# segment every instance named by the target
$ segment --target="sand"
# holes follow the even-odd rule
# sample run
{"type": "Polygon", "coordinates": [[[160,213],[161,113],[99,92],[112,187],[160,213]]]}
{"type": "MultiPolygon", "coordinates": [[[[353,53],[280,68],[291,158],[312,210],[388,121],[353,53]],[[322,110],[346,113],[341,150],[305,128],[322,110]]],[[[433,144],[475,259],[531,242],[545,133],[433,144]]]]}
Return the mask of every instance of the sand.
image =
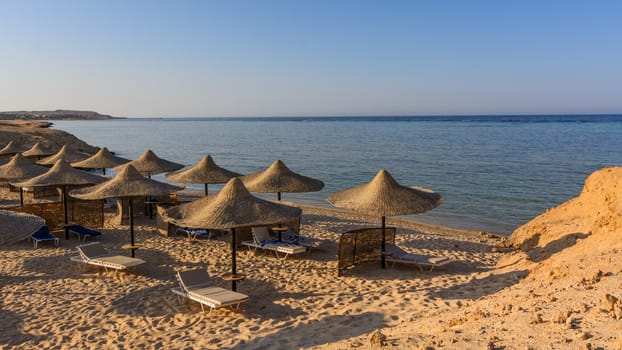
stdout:
{"type": "MultiPolygon", "coordinates": [[[[36,250],[27,242],[1,248],[0,285],[4,298],[0,306],[0,322],[4,324],[0,344],[8,347],[33,348],[117,348],[204,348],[211,349],[234,348],[344,348],[368,344],[369,335],[376,330],[409,322],[432,311],[450,311],[460,303],[440,295],[447,289],[467,283],[480,271],[492,268],[500,254],[490,252],[497,239],[420,232],[407,229],[399,229],[398,243],[408,249],[450,256],[455,262],[446,269],[424,274],[409,265],[381,270],[378,263],[360,265],[343,277],[337,277],[337,241],[340,233],[355,228],[369,226],[367,222],[329,215],[321,210],[308,208],[303,213],[301,231],[307,235],[335,242],[302,255],[281,260],[270,254],[249,251],[241,247],[238,253],[238,269],[249,276],[238,284],[238,290],[251,298],[240,310],[218,309],[209,314],[202,312],[199,303],[180,300],[169,289],[175,286],[175,271],[197,267],[206,268],[219,285],[229,289],[229,283],[217,278],[230,270],[230,249],[227,238],[190,240],[185,236],[164,237],[154,229],[154,221],[144,217],[137,219],[136,238],[145,248],[137,251],[137,256],[149,262],[130,272],[105,272],[100,268],[82,265],[68,260],[76,251],[77,240],[62,240],[59,249],[48,246],[36,250]]],[[[120,247],[129,240],[128,227],[106,224],[101,242],[109,251],[127,255],[120,247]]],[[[399,346],[401,339],[391,340],[399,346]]]]}
{"type": "MultiPolygon", "coordinates": [[[[26,240],[11,246],[0,246],[0,325],[0,348],[38,349],[43,348],[92,349],[113,348],[218,349],[369,349],[382,347],[410,349],[622,349],[622,192],[622,168],[608,168],[591,175],[582,194],[522,226],[507,240],[485,233],[460,231],[391,219],[388,224],[399,226],[396,242],[409,251],[448,256],[454,261],[442,269],[423,273],[411,266],[398,266],[382,270],[377,263],[361,264],[341,277],[337,276],[337,254],[339,233],[373,224],[373,219],[338,210],[303,206],[301,233],[334,242],[327,246],[283,261],[273,255],[239,249],[238,270],[249,277],[238,284],[238,290],[251,298],[237,310],[225,308],[203,313],[198,303],[179,299],[169,289],[175,286],[175,271],[204,267],[214,278],[215,284],[228,288],[230,284],[218,277],[230,270],[229,238],[190,240],[185,236],[164,237],[154,228],[155,221],[141,216],[136,221],[136,238],[144,247],[135,254],[148,262],[129,272],[112,272],[70,261],[78,241],[61,239],[60,247],[45,246],[35,250],[26,240]]],[[[120,246],[129,242],[128,227],[106,221],[101,242],[111,252],[128,255],[120,246]]],[[[1,190],[0,197],[14,200],[16,194],[1,190]]]]}

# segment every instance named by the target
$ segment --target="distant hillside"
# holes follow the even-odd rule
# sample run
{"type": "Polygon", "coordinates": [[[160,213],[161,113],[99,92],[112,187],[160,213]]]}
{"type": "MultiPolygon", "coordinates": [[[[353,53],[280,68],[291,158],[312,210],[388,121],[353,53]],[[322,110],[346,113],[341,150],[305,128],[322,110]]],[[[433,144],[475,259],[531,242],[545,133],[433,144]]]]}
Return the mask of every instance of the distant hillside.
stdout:
{"type": "Polygon", "coordinates": [[[92,120],[113,119],[117,119],[117,117],[113,117],[109,115],[105,115],[90,111],[59,110],[52,111],[14,111],[0,112],[0,120],[14,119],[31,120],[64,120],[68,119],[77,120],[92,120]]]}

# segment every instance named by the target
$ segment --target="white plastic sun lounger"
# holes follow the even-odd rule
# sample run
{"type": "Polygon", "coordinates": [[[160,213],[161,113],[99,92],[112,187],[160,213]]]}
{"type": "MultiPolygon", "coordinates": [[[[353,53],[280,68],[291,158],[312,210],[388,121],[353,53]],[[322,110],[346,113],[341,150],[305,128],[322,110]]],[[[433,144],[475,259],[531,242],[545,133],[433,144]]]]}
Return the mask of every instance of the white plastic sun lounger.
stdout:
{"type": "MultiPolygon", "coordinates": [[[[98,241],[86,244],[80,245],[76,247],[83,262],[87,264],[105,267],[106,272],[109,268],[117,270],[122,270],[145,263],[145,260],[119,255],[109,255],[98,241]]],[[[78,261],[77,259],[73,259],[71,260],[78,261]]]]}
{"type": "Polygon", "coordinates": [[[282,233],[282,241],[289,243],[291,243],[305,247],[307,247],[309,250],[313,248],[319,248],[326,245],[330,242],[329,240],[319,239],[311,237],[299,235],[292,231],[286,231],[282,233]]]}
{"type": "Polygon", "coordinates": [[[253,227],[252,230],[253,241],[243,241],[242,244],[248,246],[250,250],[254,250],[259,249],[273,251],[278,258],[280,258],[279,252],[280,253],[284,254],[283,259],[292,254],[299,254],[307,251],[307,247],[291,243],[278,241],[271,238],[267,227],[253,227]]]}
{"type": "Polygon", "coordinates": [[[392,262],[393,267],[397,263],[412,264],[419,267],[420,271],[424,271],[423,267],[429,267],[430,273],[435,268],[441,267],[452,262],[449,258],[436,256],[408,253],[398,246],[393,244],[389,244],[385,247],[388,254],[386,258],[387,262],[392,262]]]}
{"type": "Polygon", "coordinates": [[[176,277],[179,284],[179,288],[172,288],[171,291],[179,296],[184,297],[197,302],[201,304],[202,311],[204,311],[204,305],[210,307],[210,314],[213,309],[228,306],[234,306],[238,310],[240,303],[247,301],[250,298],[246,295],[238,292],[231,291],[220,287],[213,286],[208,273],[203,269],[194,269],[196,270],[178,271],[176,277]]]}

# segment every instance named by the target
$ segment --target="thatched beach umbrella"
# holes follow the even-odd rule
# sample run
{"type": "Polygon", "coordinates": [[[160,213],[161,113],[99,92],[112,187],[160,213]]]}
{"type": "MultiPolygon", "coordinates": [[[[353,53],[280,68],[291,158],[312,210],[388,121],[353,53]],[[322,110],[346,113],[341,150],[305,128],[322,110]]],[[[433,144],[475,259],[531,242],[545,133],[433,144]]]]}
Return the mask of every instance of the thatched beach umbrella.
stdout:
{"type": "Polygon", "coordinates": [[[99,151],[92,156],[84,160],[71,163],[72,166],[76,168],[95,169],[102,169],[104,176],[106,168],[112,168],[129,162],[131,160],[116,156],[109,151],[106,147],[102,147],[99,151]]]}
{"type": "Polygon", "coordinates": [[[54,165],[58,160],[62,160],[67,163],[71,163],[81,161],[91,156],[85,153],[73,150],[67,147],[67,145],[63,145],[60,150],[56,153],[43,159],[37,161],[38,164],[43,165],[54,165]]]}
{"type": "Polygon", "coordinates": [[[298,174],[292,171],[280,160],[275,160],[266,170],[244,176],[240,178],[248,190],[252,192],[268,193],[277,192],[277,200],[281,201],[281,192],[286,192],[290,193],[299,192],[312,192],[319,191],[324,187],[324,183],[320,180],[315,179],[298,174]]]}
{"type": "MultiPolygon", "coordinates": [[[[181,205],[177,208],[170,208],[167,214],[177,226],[213,229],[231,229],[232,233],[231,242],[232,265],[231,276],[236,277],[236,228],[257,226],[289,221],[300,217],[301,209],[264,200],[251,195],[238,178],[232,178],[216,196],[204,197],[193,202],[181,205]]],[[[236,291],[236,282],[235,277],[232,281],[232,290],[236,291]]]]}
{"type": "Polygon", "coordinates": [[[74,190],[69,194],[73,197],[88,200],[103,199],[116,197],[117,198],[127,198],[129,202],[130,232],[131,246],[131,256],[134,257],[135,246],[132,201],[134,197],[143,197],[152,195],[156,196],[161,195],[167,195],[185,188],[182,186],[176,186],[145,178],[133,166],[129,165],[124,167],[114,178],[98,185],[74,190]]]}
{"type": "Polygon", "coordinates": [[[21,153],[27,150],[28,150],[29,147],[25,147],[24,145],[18,145],[16,144],[11,140],[4,148],[0,149],[0,156],[12,156],[16,154],[21,153]]]}
{"type": "Polygon", "coordinates": [[[39,142],[37,142],[29,149],[23,152],[22,153],[23,156],[27,158],[34,158],[41,159],[42,157],[46,157],[56,153],[45,146],[44,146],[39,142]]]}
{"type": "Polygon", "coordinates": [[[159,158],[153,151],[147,150],[137,159],[125,164],[113,168],[115,171],[119,172],[125,167],[129,165],[133,166],[140,173],[150,178],[153,175],[174,171],[181,169],[184,165],[159,158]]]}
{"type": "MultiPolygon", "coordinates": [[[[35,164],[24,158],[21,154],[16,153],[7,164],[0,166],[0,180],[9,181],[21,181],[38,176],[48,171],[48,168],[35,164]]],[[[23,188],[19,186],[20,201],[20,205],[23,206],[23,188]]]]}
{"type": "Polygon", "coordinates": [[[59,160],[45,173],[22,182],[11,183],[12,185],[20,187],[31,187],[52,186],[56,186],[61,189],[62,195],[64,215],[65,233],[65,238],[69,240],[68,227],[67,191],[65,187],[73,185],[88,185],[97,184],[105,181],[105,178],[101,176],[88,173],[84,171],[72,168],[69,164],[62,160],[59,160]]]}
{"type": "Polygon", "coordinates": [[[0,245],[8,245],[26,239],[39,229],[45,225],[45,220],[41,217],[29,214],[4,210],[0,210],[0,222],[2,223],[0,226],[0,245]]]}
{"type": "Polygon", "coordinates": [[[399,185],[393,177],[385,170],[380,170],[376,176],[368,183],[356,187],[333,193],[326,200],[335,206],[345,208],[369,215],[381,215],[382,236],[381,253],[382,251],[381,267],[385,269],[385,226],[386,216],[393,216],[423,213],[436,207],[441,203],[442,199],[440,195],[430,190],[418,187],[408,187],[399,185]]]}
{"type": "Polygon", "coordinates": [[[207,155],[193,167],[175,172],[168,173],[164,176],[170,180],[182,183],[200,184],[204,184],[205,192],[205,196],[208,196],[208,184],[220,184],[225,183],[232,178],[240,176],[242,175],[220,167],[216,165],[211,156],[207,155]]]}

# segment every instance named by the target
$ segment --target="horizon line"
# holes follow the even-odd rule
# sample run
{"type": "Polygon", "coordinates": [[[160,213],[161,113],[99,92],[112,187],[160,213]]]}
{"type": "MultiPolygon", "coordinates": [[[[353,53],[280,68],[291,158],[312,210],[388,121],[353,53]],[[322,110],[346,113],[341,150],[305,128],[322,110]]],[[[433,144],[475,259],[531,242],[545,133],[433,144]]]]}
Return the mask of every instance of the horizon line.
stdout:
{"type": "Polygon", "coordinates": [[[111,116],[115,118],[136,119],[176,118],[215,118],[219,119],[236,118],[252,119],[253,118],[272,118],[276,119],[281,118],[389,118],[402,117],[406,118],[431,117],[507,117],[552,116],[622,116],[622,112],[614,113],[531,113],[499,114],[383,114],[358,115],[354,114],[334,115],[248,115],[226,116],[201,116],[197,115],[187,116],[127,116],[121,117],[111,116]]]}

